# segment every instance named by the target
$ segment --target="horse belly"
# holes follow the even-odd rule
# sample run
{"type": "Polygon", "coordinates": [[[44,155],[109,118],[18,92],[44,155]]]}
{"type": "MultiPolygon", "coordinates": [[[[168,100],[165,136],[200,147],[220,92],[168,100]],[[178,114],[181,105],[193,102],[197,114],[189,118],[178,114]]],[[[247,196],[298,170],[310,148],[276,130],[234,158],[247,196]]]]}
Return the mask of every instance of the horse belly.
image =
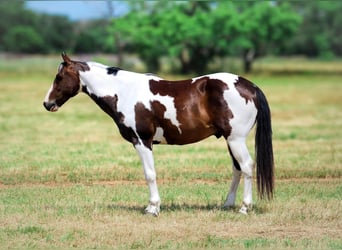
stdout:
{"type": "Polygon", "coordinates": [[[182,134],[177,137],[174,144],[180,145],[189,144],[193,143],[198,142],[210,136],[215,134],[216,131],[215,131],[213,127],[209,127],[207,128],[203,127],[199,127],[192,130],[186,130],[182,131],[182,134]]]}
{"type": "Polygon", "coordinates": [[[215,134],[217,132],[213,126],[200,123],[192,124],[194,123],[190,123],[184,124],[184,123],[180,125],[179,129],[172,127],[166,126],[168,127],[157,127],[153,140],[155,143],[175,145],[181,145],[194,143],[202,140],[210,136],[215,134]]]}

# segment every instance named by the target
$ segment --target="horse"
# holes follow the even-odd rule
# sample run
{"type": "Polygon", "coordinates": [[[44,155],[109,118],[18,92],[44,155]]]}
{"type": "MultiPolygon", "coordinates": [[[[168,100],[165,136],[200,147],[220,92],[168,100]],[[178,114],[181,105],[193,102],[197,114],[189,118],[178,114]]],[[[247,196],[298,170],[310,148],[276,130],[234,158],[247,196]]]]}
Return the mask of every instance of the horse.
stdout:
{"type": "Polygon", "coordinates": [[[210,136],[224,137],[228,147],[228,151],[232,159],[233,177],[223,208],[235,207],[236,193],[242,174],[244,178],[243,200],[240,212],[246,214],[252,207],[252,181],[253,169],[256,165],[256,178],[258,195],[260,199],[272,199],[274,191],[274,168],[272,138],[271,115],[269,105],[263,92],[255,84],[240,76],[228,73],[216,73],[185,80],[169,81],[152,74],[145,74],[132,72],[94,62],[86,62],[71,60],[66,54],[62,53],[63,62],[59,66],[56,76],[46,96],[43,104],[47,111],[56,112],[68,100],[81,92],[86,94],[106,113],[112,118],[117,126],[122,137],[132,144],[140,157],[150,194],[148,205],[145,210],[146,214],[159,215],[161,201],[157,185],[153,153],[153,145],[158,144],[181,145],[198,142],[210,136]],[[255,124],[255,166],[246,145],[246,138],[255,124]]]}

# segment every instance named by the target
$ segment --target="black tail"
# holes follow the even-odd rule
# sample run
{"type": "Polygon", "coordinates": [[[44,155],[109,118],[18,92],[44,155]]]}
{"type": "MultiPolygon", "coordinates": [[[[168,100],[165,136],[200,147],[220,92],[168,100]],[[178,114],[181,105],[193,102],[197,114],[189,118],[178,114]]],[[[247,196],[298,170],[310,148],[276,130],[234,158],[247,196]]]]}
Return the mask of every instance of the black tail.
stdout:
{"type": "Polygon", "coordinates": [[[257,124],[256,125],[255,143],[256,165],[257,187],[259,196],[261,199],[266,197],[269,199],[273,198],[274,184],[274,161],[273,157],[272,136],[271,115],[269,106],[265,96],[261,90],[258,87],[256,92],[257,100],[257,107],[258,111],[256,119],[257,124]]]}

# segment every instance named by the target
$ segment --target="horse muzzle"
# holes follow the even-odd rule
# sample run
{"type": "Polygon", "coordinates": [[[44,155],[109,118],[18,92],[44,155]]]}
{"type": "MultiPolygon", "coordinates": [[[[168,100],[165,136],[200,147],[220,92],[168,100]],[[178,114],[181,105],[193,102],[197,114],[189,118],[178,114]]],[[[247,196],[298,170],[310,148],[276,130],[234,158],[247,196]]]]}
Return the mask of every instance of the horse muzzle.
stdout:
{"type": "Polygon", "coordinates": [[[54,112],[56,112],[58,109],[59,108],[57,104],[55,103],[44,102],[43,104],[47,111],[54,112]]]}

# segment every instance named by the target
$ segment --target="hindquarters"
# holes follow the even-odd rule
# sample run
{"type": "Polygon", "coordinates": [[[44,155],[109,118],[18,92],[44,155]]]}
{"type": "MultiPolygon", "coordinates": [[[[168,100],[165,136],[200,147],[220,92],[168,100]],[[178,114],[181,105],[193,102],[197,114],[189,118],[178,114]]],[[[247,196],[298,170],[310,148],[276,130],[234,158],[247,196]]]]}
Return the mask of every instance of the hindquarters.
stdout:
{"type": "Polygon", "coordinates": [[[274,185],[274,163],[273,154],[272,135],[271,114],[269,105],[263,92],[255,85],[249,81],[241,77],[239,77],[234,86],[239,94],[245,101],[245,102],[238,101],[239,105],[235,105],[234,100],[239,98],[227,98],[227,101],[231,106],[237,109],[232,113],[240,118],[237,119],[233,118],[230,123],[233,128],[232,131],[231,137],[244,136],[246,137],[256,122],[255,145],[255,162],[256,170],[257,188],[259,197],[271,199],[273,197],[274,185]]]}
{"type": "Polygon", "coordinates": [[[255,166],[256,166],[257,185],[259,197],[263,197],[272,198],[274,186],[274,170],[272,140],[271,115],[269,106],[265,96],[259,88],[247,80],[241,77],[237,77],[232,80],[230,75],[221,74],[220,80],[216,80],[216,88],[210,88],[211,84],[208,84],[208,92],[209,98],[212,108],[213,120],[220,135],[223,135],[226,139],[233,152],[233,160],[240,165],[234,164],[240,170],[251,177],[252,173],[252,165],[247,148],[245,148],[245,141],[252,128],[256,124],[255,146],[256,156],[255,166]]]}
{"type": "Polygon", "coordinates": [[[241,77],[229,74],[222,73],[214,75],[216,78],[211,79],[208,81],[207,88],[208,101],[210,108],[210,112],[212,120],[217,132],[217,137],[222,136],[226,139],[240,137],[246,138],[255,123],[257,114],[256,101],[256,91],[253,84],[241,77]]]}

